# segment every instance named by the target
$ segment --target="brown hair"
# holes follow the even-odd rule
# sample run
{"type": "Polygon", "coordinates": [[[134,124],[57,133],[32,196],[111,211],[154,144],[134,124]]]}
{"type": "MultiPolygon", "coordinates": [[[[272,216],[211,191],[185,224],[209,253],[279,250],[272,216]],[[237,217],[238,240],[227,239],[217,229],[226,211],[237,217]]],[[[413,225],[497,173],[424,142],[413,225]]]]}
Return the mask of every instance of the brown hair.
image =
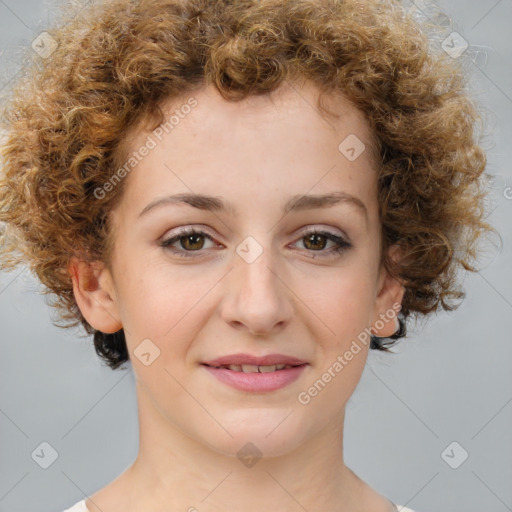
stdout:
{"type": "Polygon", "coordinates": [[[129,358],[122,330],[112,336],[93,330],[76,305],[68,268],[71,256],[109,261],[111,244],[108,214],[122,195],[122,183],[100,199],[93,192],[104,185],[123,163],[121,147],[130,128],[145,120],[162,121],[161,102],[212,83],[227,100],[238,101],[251,95],[267,94],[287,80],[298,78],[312,81],[321,91],[342,94],[364,113],[375,137],[384,264],[391,274],[401,279],[406,289],[400,314],[401,330],[390,339],[372,339],[371,347],[383,350],[406,333],[405,320],[412,314],[427,314],[441,308],[451,311],[464,296],[457,279],[459,269],[476,271],[477,242],[491,227],[485,222],[483,181],[486,157],[475,135],[481,118],[466,89],[466,76],[458,61],[430,45],[427,28],[405,11],[398,0],[114,0],[88,6],[80,13],[63,11],[59,22],[47,32],[47,42],[55,41],[57,47],[48,57],[35,54],[26,61],[24,77],[15,85],[3,111],[2,129],[8,134],[2,152],[4,176],[0,176],[0,221],[4,222],[0,268],[9,269],[26,261],[54,299],[52,305],[58,308],[65,327],[81,324],[89,334],[93,333],[96,352],[114,369],[129,358]],[[388,259],[384,250],[392,244],[399,245],[405,258],[398,264],[388,259]]]}

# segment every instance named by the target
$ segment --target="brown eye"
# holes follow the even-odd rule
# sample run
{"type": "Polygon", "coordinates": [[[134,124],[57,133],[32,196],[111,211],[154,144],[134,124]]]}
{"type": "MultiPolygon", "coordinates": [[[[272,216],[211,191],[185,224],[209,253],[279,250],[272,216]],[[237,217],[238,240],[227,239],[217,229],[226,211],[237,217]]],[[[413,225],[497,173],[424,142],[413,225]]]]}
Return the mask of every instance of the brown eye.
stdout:
{"type": "Polygon", "coordinates": [[[192,229],[183,230],[178,234],[160,242],[161,246],[175,254],[185,257],[194,255],[189,253],[202,251],[205,245],[205,240],[211,241],[213,246],[215,244],[213,238],[205,232],[192,229]],[[175,247],[173,246],[179,242],[179,246],[175,247]]]}
{"type": "Polygon", "coordinates": [[[190,235],[183,236],[178,239],[180,241],[181,245],[184,249],[191,250],[198,250],[202,248],[204,244],[204,237],[200,234],[194,234],[190,235]]]}
{"type": "Polygon", "coordinates": [[[324,234],[313,233],[302,238],[305,242],[304,245],[307,249],[316,250],[321,250],[325,248],[328,239],[324,234]]]}
{"type": "Polygon", "coordinates": [[[331,232],[325,231],[312,230],[302,236],[300,240],[303,244],[306,250],[310,252],[319,252],[321,256],[332,256],[345,251],[351,248],[352,244],[343,238],[331,232]],[[326,247],[329,241],[335,242],[333,247],[326,247]]]}

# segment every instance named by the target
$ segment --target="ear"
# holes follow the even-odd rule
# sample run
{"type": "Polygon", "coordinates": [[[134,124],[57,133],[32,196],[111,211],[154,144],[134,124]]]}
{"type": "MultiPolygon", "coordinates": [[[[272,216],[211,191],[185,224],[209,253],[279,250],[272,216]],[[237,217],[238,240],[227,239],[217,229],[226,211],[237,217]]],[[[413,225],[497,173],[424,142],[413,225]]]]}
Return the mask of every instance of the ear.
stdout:
{"type": "Polygon", "coordinates": [[[87,321],[93,328],[104,333],[113,333],[119,331],[122,327],[116,299],[112,276],[110,272],[104,263],[98,261],[92,262],[85,262],[73,257],[69,265],[68,270],[72,279],[74,296],[80,310],[87,321]]]}
{"type": "MultiPolygon", "coordinates": [[[[375,336],[382,337],[392,336],[399,329],[398,314],[400,310],[405,288],[399,280],[391,276],[382,264],[378,279],[377,294],[371,326],[371,331],[375,336]]],[[[387,249],[391,259],[395,261],[400,261],[401,257],[401,252],[398,246],[394,245],[387,249]]]]}

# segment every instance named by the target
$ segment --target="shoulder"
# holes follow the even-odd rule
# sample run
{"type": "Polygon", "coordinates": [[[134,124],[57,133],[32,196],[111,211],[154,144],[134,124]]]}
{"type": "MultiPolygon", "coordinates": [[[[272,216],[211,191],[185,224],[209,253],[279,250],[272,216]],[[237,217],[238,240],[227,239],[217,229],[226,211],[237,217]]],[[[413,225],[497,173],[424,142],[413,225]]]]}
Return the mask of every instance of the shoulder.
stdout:
{"type": "Polygon", "coordinates": [[[85,499],[80,501],[74,505],[72,507],[65,510],[62,512],[89,512],[87,508],[85,503],[85,499]]]}

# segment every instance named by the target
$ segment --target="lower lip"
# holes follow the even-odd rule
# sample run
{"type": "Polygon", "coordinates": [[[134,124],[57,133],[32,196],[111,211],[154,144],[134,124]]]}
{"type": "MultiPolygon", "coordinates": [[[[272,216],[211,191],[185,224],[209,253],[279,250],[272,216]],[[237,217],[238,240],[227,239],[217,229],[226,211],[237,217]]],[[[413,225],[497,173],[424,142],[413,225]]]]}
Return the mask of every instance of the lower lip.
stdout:
{"type": "Polygon", "coordinates": [[[257,392],[265,392],[278,390],[288,385],[297,380],[307,365],[304,364],[299,366],[295,366],[287,369],[277,370],[273,372],[259,373],[247,373],[235,371],[224,368],[219,368],[203,365],[209,372],[219,380],[232,387],[242,391],[257,392]]]}

